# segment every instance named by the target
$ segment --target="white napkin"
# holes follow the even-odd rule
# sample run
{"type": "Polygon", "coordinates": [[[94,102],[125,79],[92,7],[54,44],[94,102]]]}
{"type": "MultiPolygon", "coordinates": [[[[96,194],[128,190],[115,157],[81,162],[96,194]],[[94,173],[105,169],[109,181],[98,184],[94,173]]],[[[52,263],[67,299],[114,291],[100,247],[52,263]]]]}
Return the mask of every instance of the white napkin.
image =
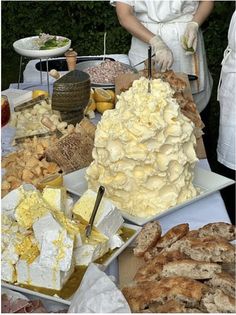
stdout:
{"type": "Polygon", "coordinates": [[[80,286],[76,292],[72,300],[71,304],[69,308],[68,313],[131,313],[129,306],[122,293],[105,273],[100,270],[96,265],[92,263],[89,266],[84,276],[80,286]]]}

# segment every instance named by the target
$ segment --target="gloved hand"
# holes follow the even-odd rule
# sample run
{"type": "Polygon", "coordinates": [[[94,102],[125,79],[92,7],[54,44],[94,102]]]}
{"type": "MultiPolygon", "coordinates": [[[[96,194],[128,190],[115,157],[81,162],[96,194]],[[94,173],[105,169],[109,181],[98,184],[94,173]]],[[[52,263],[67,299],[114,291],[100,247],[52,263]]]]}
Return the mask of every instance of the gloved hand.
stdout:
{"type": "Polygon", "coordinates": [[[155,58],[159,67],[160,71],[163,72],[169,69],[171,66],[173,62],[173,56],[172,52],[169,48],[163,41],[160,36],[156,35],[157,36],[152,37],[150,41],[149,42],[152,47],[153,51],[155,54],[155,58]]]}
{"type": "Polygon", "coordinates": [[[186,28],[185,32],[181,39],[181,42],[182,46],[186,51],[186,55],[194,54],[196,52],[197,44],[198,29],[199,27],[198,23],[191,21],[193,22],[188,22],[186,28]]]}

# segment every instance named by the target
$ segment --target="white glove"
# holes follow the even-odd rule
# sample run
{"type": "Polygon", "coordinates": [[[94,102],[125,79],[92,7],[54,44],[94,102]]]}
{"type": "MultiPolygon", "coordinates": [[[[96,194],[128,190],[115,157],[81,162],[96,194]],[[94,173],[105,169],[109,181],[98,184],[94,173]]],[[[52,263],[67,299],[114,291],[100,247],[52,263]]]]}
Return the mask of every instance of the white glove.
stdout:
{"type": "Polygon", "coordinates": [[[152,37],[150,41],[149,42],[155,54],[155,58],[159,67],[159,69],[162,73],[163,72],[169,69],[171,66],[173,62],[173,56],[172,52],[169,48],[163,41],[160,36],[156,35],[157,36],[152,37]]]}
{"type": "Polygon", "coordinates": [[[186,55],[194,54],[196,51],[197,46],[197,42],[198,30],[199,26],[197,22],[188,22],[186,27],[184,35],[182,36],[181,41],[182,46],[186,51],[186,55]]]}

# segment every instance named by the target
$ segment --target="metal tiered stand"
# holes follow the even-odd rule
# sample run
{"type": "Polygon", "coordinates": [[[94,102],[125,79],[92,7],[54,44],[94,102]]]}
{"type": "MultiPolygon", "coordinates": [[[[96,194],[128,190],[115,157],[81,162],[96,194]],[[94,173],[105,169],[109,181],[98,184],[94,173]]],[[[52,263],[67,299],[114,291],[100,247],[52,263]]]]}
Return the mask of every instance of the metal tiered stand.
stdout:
{"type": "Polygon", "coordinates": [[[47,50],[43,50],[35,49],[33,43],[38,37],[39,36],[35,36],[33,37],[29,37],[18,40],[13,43],[13,47],[16,52],[20,55],[19,71],[18,80],[18,90],[20,87],[20,82],[22,73],[22,66],[23,58],[32,59],[39,59],[40,61],[40,82],[42,85],[42,59],[46,59],[47,86],[48,92],[50,95],[49,84],[49,71],[48,60],[53,57],[58,57],[62,55],[70,48],[71,44],[71,40],[67,41],[69,43],[62,47],[57,47],[53,49],[47,50]]]}

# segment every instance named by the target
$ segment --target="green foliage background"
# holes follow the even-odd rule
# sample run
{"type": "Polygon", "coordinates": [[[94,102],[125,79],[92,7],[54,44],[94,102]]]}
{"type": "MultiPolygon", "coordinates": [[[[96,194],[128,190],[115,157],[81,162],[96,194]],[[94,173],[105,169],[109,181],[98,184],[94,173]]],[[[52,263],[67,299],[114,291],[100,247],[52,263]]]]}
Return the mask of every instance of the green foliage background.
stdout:
{"type": "MultiPolygon", "coordinates": [[[[110,5],[109,1],[2,1],[2,90],[7,88],[11,82],[17,82],[18,76],[18,63],[19,57],[13,50],[12,45],[14,41],[21,38],[38,34],[41,31],[52,34],[58,34],[68,37],[72,40],[72,47],[77,51],[79,55],[98,55],[103,54],[103,39],[104,31],[107,31],[107,53],[128,53],[130,42],[130,35],[120,26],[116,16],[115,9],[110,5]]],[[[219,104],[216,100],[216,91],[221,67],[221,63],[223,52],[227,45],[227,35],[230,19],[235,8],[235,1],[216,1],[213,12],[203,26],[204,36],[208,60],[208,65],[213,77],[214,85],[212,96],[208,109],[207,117],[208,135],[208,142],[209,158],[215,159],[215,149],[218,133],[219,104]]]]}
{"type": "MultiPolygon", "coordinates": [[[[58,34],[68,37],[72,40],[72,47],[77,51],[79,55],[98,55],[103,53],[103,39],[104,31],[107,31],[107,53],[127,53],[129,48],[130,40],[130,35],[120,26],[116,16],[115,9],[110,5],[109,1],[2,1],[2,84],[5,89],[10,83],[7,78],[7,70],[18,56],[13,50],[12,45],[14,41],[21,38],[38,34],[41,31],[52,34],[58,34]]],[[[213,12],[203,27],[204,31],[204,35],[208,58],[209,67],[213,76],[217,75],[224,49],[227,43],[227,32],[230,18],[234,9],[234,1],[221,1],[215,3],[215,7],[213,12]]],[[[17,81],[17,75],[18,67],[16,66],[14,73],[16,78],[10,82],[17,81]]]]}

